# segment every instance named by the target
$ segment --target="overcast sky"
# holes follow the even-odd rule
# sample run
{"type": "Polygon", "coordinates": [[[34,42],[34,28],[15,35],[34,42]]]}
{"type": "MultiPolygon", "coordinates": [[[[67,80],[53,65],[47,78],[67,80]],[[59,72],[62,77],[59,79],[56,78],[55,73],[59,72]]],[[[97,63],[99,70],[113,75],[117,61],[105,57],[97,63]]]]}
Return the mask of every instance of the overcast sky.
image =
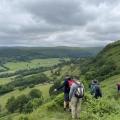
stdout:
{"type": "Polygon", "coordinates": [[[105,46],[105,45],[114,41],[120,39],[120,0],[0,0],[0,46],[67,46],[88,47],[105,46]]]}

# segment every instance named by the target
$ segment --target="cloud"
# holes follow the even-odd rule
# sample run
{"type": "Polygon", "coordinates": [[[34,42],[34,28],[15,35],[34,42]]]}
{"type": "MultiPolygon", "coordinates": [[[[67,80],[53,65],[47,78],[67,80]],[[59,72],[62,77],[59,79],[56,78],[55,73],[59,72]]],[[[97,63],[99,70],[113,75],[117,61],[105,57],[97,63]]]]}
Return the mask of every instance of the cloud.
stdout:
{"type": "Polygon", "coordinates": [[[120,37],[120,2],[119,0],[113,1],[115,0],[90,0],[92,1],[86,0],[32,0],[1,0],[0,9],[0,45],[7,46],[17,46],[15,45],[22,46],[70,46],[85,47],[104,46],[109,43],[119,39],[120,37]]]}

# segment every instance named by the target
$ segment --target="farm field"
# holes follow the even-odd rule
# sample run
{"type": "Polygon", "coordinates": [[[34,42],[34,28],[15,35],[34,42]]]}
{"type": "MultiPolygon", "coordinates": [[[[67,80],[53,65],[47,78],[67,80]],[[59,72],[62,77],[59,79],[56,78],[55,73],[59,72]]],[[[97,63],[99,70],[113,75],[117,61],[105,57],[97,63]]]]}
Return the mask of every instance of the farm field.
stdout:
{"type": "Polygon", "coordinates": [[[9,62],[4,65],[6,67],[10,69],[10,71],[19,71],[17,70],[27,69],[39,67],[49,67],[57,64],[60,63],[59,58],[51,58],[47,59],[35,59],[28,62],[9,62]]]}

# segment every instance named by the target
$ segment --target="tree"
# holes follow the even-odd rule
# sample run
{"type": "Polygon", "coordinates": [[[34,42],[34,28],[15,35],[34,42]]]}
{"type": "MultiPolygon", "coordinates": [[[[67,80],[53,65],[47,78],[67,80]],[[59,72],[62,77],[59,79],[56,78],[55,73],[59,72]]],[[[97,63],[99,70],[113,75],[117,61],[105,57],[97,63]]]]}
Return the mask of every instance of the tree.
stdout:
{"type": "Polygon", "coordinates": [[[27,104],[29,100],[30,100],[28,96],[24,95],[20,95],[22,96],[18,96],[16,99],[16,105],[19,112],[23,112],[24,110],[25,103],[26,104],[27,104]]]}
{"type": "Polygon", "coordinates": [[[12,97],[8,99],[6,106],[7,110],[12,113],[15,112],[16,108],[16,104],[15,97],[12,96],[12,97]]]}

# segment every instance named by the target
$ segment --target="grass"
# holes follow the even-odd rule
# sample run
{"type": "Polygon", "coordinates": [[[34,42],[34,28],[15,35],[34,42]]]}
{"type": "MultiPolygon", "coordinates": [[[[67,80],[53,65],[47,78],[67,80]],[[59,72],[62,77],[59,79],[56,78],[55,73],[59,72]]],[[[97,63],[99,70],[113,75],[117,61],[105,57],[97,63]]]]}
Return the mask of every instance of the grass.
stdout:
{"type": "Polygon", "coordinates": [[[33,68],[40,67],[44,66],[42,67],[49,67],[57,64],[60,63],[59,58],[51,58],[47,59],[36,59],[32,60],[29,62],[9,62],[4,65],[10,69],[10,71],[15,71],[23,69],[28,69],[33,68]]]}
{"type": "Polygon", "coordinates": [[[36,89],[42,90],[41,91],[42,93],[44,98],[47,99],[49,96],[49,89],[52,84],[41,84],[37,85],[33,88],[29,88],[29,87],[20,91],[21,90],[17,89],[11,92],[4,95],[0,96],[0,104],[2,107],[3,108],[4,108],[6,103],[9,97],[10,98],[11,96],[15,96],[16,97],[23,94],[28,94],[31,90],[35,88],[36,89]]]}
{"type": "MultiPolygon", "coordinates": [[[[65,113],[60,111],[55,110],[57,111],[47,111],[46,108],[47,104],[51,104],[51,101],[48,101],[50,102],[42,106],[38,109],[36,110],[32,113],[28,115],[24,115],[24,114],[22,115],[22,114],[18,116],[15,116],[13,120],[18,120],[18,119],[20,116],[25,116],[29,118],[29,120],[49,120],[47,119],[52,120],[71,120],[71,116],[69,112],[65,113]]],[[[116,83],[120,81],[120,75],[115,75],[117,76],[114,76],[108,79],[104,80],[101,84],[103,94],[103,98],[98,101],[99,103],[100,101],[102,102],[97,105],[98,108],[99,104],[101,104],[104,99],[104,102],[108,101],[109,102],[110,102],[110,98],[109,98],[111,95],[111,100],[115,100],[113,99],[117,94],[116,87],[116,83]]],[[[109,120],[118,120],[118,119],[120,115],[118,114],[112,113],[114,114],[104,114],[106,115],[100,118],[98,116],[96,112],[96,114],[91,113],[87,113],[87,109],[84,105],[85,108],[82,108],[83,110],[81,114],[81,120],[86,120],[86,118],[90,117],[90,120],[106,120],[104,119],[109,120]],[[116,118],[113,119],[112,116],[116,118]]],[[[118,107],[120,107],[120,105],[118,104],[118,107]]],[[[115,104],[117,104],[116,102],[118,102],[116,101],[115,104]]],[[[93,105],[95,104],[93,103],[92,103],[93,105]]],[[[94,107],[93,111],[95,109],[94,107]]],[[[113,104],[112,106],[114,106],[113,104]]],[[[91,105],[90,107],[92,107],[91,105]]],[[[119,102],[119,99],[118,101],[119,102]]],[[[97,104],[97,101],[96,102],[97,104]]],[[[106,108],[105,109],[106,111],[106,108]]]]}
{"type": "Polygon", "coordinates": [[[117,91],[117,86],[116,85],[119,81],[120,83],[120,75],[116,75],[114,76],[109,78],[103,81],[101,84],[103,91],[103,95],[106,96],[111,96],[116,95],[117,91]]]}

